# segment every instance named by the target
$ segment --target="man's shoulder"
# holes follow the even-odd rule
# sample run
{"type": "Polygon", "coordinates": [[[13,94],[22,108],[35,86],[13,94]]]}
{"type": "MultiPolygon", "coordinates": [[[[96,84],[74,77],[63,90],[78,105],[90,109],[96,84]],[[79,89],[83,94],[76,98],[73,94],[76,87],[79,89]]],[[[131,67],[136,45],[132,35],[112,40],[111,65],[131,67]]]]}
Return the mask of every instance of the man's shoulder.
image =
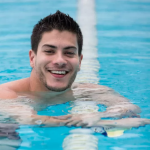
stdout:
{"type": "Polygon", "coordinates": [[[1,88],[0,86],[0,99],[10,99],[17,98],[17,93],[15,91],[11,90],[8,88],[1,88]]]}
{"type": "Polygon", "coordinates": [[[25,88],[26,84],[25,86],[27,79],[20,79],[22,80],[18,80],[6,83],[0,85],[0,99],[12,99],[18,97],[17,93],[20,92],[26,91],[25,90],[25,88]]]}

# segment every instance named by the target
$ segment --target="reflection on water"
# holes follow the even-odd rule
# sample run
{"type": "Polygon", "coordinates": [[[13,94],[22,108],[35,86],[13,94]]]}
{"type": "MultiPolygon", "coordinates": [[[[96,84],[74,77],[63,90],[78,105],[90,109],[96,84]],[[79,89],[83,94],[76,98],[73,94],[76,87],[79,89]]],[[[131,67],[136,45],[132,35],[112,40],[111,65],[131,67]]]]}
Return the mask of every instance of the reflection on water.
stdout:
{"type": "Polygon", "coordinates": [[[76,150],[74,149],[89,150],[87,149],[92,150],[98,150],[98,146],[97,148],[98,142],[98,138],[96,136],[92,135],[92,131],[87,129],[75,129],[70,131],[70,135],[65,138],[63,144],[63,149],[66,150],[76,150]]]}
{"type": "Polygon", "coordinates": [[[99,61],[97,59],[98,55],[97,51],[97,46],[98,42],[97,38],[96,21],[95,2],[94,0],[78,0],[78,9],[77,20],[81,28],[83,35],[84,39],[83,46],[83,59],[81,67],[81,71],[78,73],[77,77],[76,82],[89,83],[95,83],[95,84],[99,83],[99,79],[100,81],[98,74],[100,67],[99,61]]]}
{"type": "Polygon", "coordinates": [[[20,125],[14,124],[11,123],[11,125],[8,120],[8,123],[0,123],[0,149],[3,150],[16,150],[16,148],[18,148],[21,143],[21,140],[19,135],[16,131],[17,128],[18,130],[19,126],[20,125]]]}

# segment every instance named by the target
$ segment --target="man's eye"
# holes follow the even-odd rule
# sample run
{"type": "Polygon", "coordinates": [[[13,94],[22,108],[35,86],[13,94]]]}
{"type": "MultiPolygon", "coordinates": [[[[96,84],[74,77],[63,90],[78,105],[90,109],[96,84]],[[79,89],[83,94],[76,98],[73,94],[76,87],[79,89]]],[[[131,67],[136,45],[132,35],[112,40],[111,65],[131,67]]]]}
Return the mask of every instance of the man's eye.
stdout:
{"type": "Polygon", "coordinates": [[[52,50],[46,50],[45,52],[49,54],[53,54],[55,52],[52,50]]]}
{"type": "Polygon", "coordinates": [[[76,53],[70,52],[66,52],[67,55],[74,55],[76,53]]]}

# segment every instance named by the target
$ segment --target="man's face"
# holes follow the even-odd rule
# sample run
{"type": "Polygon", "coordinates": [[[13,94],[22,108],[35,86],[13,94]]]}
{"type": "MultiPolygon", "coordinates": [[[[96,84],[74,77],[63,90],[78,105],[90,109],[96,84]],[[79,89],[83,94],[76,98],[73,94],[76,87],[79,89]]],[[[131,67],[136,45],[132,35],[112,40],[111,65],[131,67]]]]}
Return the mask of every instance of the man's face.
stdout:
{"type": "Polygon", "coordinates": [[[72,33],[73,32],[65,31],[53,30],[49,32],[45,32],[42,36],[42,38],[38,46],[37,54],[35,54],[31,49],[30,54],[30,60],[31,66],[35,72],[36,75],[40,81],[48,90],[57,91],[63,91],[70,87],[71,87],[72,83],[73,83],[77,73],[80,69],[81,62],[82,58],[82,55],[78,57],[78,46],[76,34],[72,33]]]}

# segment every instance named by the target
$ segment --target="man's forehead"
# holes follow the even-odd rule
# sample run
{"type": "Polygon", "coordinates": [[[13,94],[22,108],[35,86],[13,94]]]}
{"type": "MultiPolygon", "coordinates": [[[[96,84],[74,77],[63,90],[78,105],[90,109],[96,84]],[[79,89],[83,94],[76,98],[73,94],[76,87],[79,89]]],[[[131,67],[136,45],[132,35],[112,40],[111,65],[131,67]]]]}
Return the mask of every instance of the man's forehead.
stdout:
{"type": "Polygon", "coordinates": [[[59,38],[61,36],[67,37],[71,37],[77,39],[77,37],[76,33],[75,33],[65,30],[62,31],[54,29],[54,30],[46,32],[45,31],[42,35],[42,38],[41,39],[45,38],[49,37],[48,38],[52,37],[53,38],[57,38],[55,37],[59,38]]]}
{"type": "Polygon", "coordinates": [[[42,47],[44,45],[52,45],[57,46],[59,44],[66,46],[73,46],[77,48],[78,49],[77,37],[76,34],[68,31],[61,31],[57,30],[53,30],[48,32],[43,33],[41,40],[39,44],[39,47],[42,47]]]}

